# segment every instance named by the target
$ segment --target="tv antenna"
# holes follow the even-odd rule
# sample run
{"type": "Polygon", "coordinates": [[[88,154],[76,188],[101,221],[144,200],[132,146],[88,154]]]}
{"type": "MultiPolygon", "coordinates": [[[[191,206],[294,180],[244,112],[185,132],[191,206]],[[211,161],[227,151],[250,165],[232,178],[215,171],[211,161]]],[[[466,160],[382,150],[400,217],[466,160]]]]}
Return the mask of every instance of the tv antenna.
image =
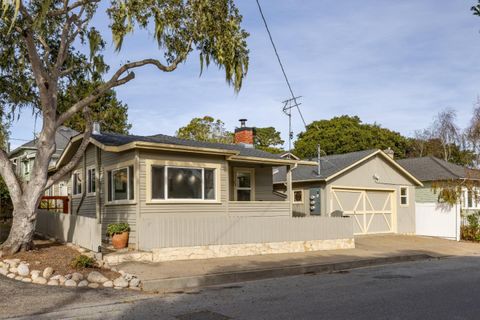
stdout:
{"type": "Polygon", "coordinates": [[[299,107],[302,104],[296,100],[301,98],[301,96],[293,96],[293,97],[282,102],[283,103],[283,107],[282,111],[287,115],[289,119],[288,142],[288,149],[290,153],[291,151],[291,143],[293,139],[294,135],[292,129],[292,109],[296,108],[299,112],[305,126],[306,128],[306,125],[299,107]]]}

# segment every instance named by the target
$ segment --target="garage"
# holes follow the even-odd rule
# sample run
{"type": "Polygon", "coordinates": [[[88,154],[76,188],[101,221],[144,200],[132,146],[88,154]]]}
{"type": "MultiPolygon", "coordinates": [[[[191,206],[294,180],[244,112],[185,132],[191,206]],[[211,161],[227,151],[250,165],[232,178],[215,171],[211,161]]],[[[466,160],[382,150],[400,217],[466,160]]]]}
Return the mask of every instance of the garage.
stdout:
{"type": "Polygon", "coordinates": [[[348,189],[332,187],[330,197],[332,212],[336,212],[340,213],[344,216],[352,217],[354,224],[354,234],[360,234],[389,233],[394,232],[394,206],[395,194],[394,190],[377,190],[355,189],[348,189]]]}
{"type": "MultiPolygon", "coordinates": [[[[354,228],[354,233],[358,235],[390,233],[415,234],[416,228],[415,205],[415,188],[423,184],[395,161],[391,150],[366,150],[355,152],[321,157],[317,166],[300,165],[292,170],[292,185],[293,193],[292,216],[299,217],[321,216],[328,217],[350,217],[354,228]]],[[[274,184],[276,191],[285,190],[285,172],[279,168],[274,174],[274,184]]]]}

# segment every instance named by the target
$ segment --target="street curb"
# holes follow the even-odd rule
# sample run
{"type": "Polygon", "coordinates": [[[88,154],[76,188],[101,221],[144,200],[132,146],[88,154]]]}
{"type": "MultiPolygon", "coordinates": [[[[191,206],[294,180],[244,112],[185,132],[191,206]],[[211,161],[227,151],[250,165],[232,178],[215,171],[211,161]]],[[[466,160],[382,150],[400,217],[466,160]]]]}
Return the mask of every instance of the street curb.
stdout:
{"type": "Polygon", "coordinates": [[[216,273],[194,276],[162,279],[142,280],[143,288],[144,291],[163,293],[171,293],[189,289],[240,282],[283,277],[296,275],[322,273],[327,273],[344,270],[396,263],[417,261],[422,260],[434,259],[435,257],[425,254],[416,254],[412,255],[408,255],[388,257],[374,258],[344,262],[323,264],[293,265],[288,266],[264,269],[257,269],[225,273],[216,273]]]}

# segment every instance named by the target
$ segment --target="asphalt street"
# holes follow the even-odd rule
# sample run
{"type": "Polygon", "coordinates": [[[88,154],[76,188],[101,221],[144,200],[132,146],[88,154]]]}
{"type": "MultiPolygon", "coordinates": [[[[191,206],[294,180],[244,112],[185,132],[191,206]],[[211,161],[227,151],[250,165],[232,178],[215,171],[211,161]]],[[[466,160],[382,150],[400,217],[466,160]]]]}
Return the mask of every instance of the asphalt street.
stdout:
{"type": "Polygon", "coordinates": [[[257,319],[454,319],[478,319],[480,312],[480,258],[466,257],[451,258],[399,264],[360,269],[330,274],[315,274],[241,283],[167,295],[151,295],[135,292],[108,290],[85,290],[36,286],[16,282],[2,277],[0,281],[0,294],[2,298],[0,304],[1,316],[5,318],[16,317],[31,319],[63,319],[68,318],[91,319],[175,319],[186,320],[257,319]]]}

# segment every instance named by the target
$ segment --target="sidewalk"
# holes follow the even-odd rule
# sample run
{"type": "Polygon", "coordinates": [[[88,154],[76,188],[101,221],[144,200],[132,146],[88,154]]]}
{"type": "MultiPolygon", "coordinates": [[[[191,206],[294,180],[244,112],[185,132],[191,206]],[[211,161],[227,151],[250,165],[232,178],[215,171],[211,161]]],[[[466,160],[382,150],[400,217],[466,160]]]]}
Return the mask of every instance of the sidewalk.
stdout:
{"type": "Polygon", "coordinates": [[[393,235],[357,236],[355,249],[324,251],[289,254],[276,254],[256,256],[221,258],[213,259],[176,261],[157,263],[149,263],[129,262],[121,264],[118,268],[135,274],[140,278],[146,291],[170,292],[206,286],[302,274],[329,272],[369,266],[451,256],[471,256],[480,255],[480,245],[466,242],[461,242],[425,237],[393,235]]]}

